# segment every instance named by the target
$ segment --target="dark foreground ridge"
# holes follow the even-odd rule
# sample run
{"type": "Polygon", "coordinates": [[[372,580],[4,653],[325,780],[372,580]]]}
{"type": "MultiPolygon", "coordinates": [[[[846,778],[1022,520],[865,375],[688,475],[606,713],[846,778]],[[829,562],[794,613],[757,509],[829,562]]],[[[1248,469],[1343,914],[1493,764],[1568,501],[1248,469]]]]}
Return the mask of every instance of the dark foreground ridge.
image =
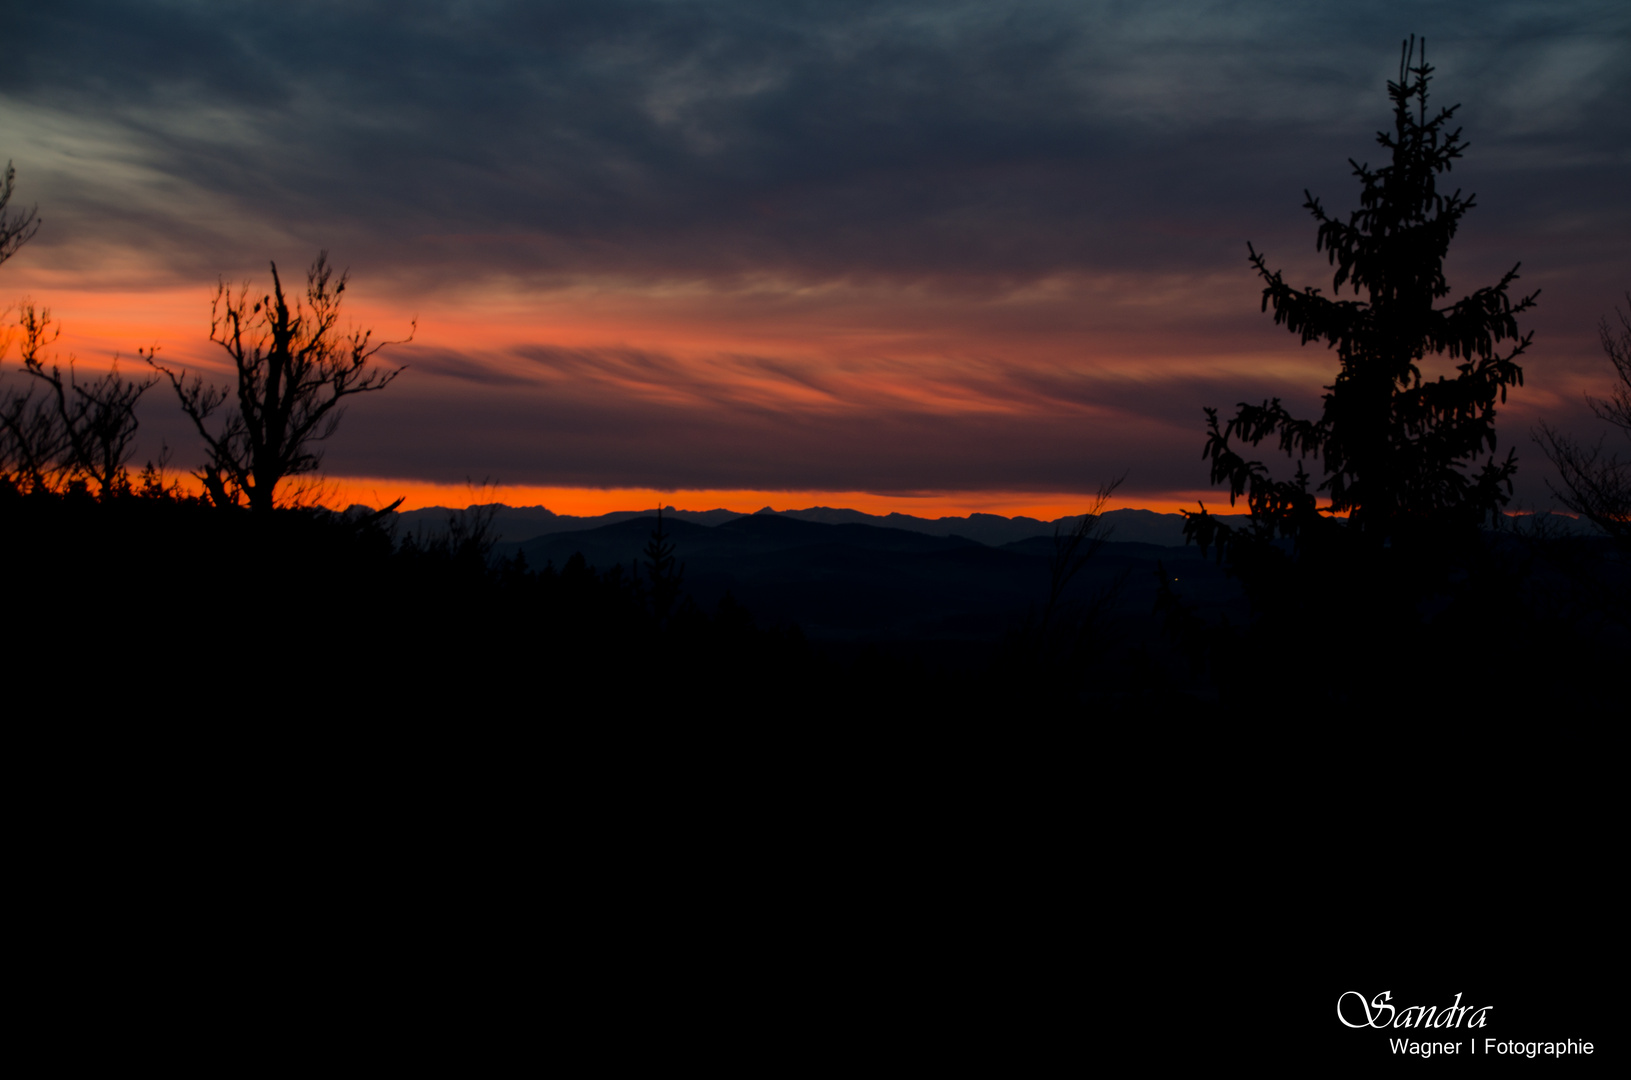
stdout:
{"type": "MultiPolygon", "coordinates": [[[[772,624],[796,623],[811,640],[952,648],[956,642],[990,648],[1037,617],[1046,598],[1055,548],[1053,531],[996,547],[955,535],[944,536],[858,523],[826,524],[785,515],[755,514],[710,527],[682,521],[665,524],[684,560],[687,590],[706,610],[729,595],[772,624]]],[[[1221,613],[1233,605],[1237,623],[1245,616],[1240,590],[1195,549],[1109,541],[1077,575],[1065,600],[1087,603],[1099,598],[1103,614],[1136,621],[1153,616],[1159,564],[1171,564],[1201,602],[1221,613]]],[[[638,561],[657,519],[647,516],[582,531],[542,536],[508,547],[524,556],[529,565],[563,565],[578,553],[595,567],[629,566],[638,561]]]]}
{"type": "Polygon", "coordinates": [[[1384,679],[1351,678],[1342,656],[1325,669],[1276,666],[1277,640],[1319,629],[1272,625],[1253,611],[1235,580],[1197,550],[1095,538],[1088,557],[1056,590],[1061,550],[1054,534],[993,546],[964,538],[848,522],[830,524],[784,515],[743,515],[712,525],[652,516],[498,545],[482,512],[449,515],[438,530],[405,530],[388,515],[287,510],[257,514],[165,495],[18,492],[0,488],[0,537],[18,611],[29,613],[27,641],[50,643],[50,658],[30,677],[74,684],[77,700],[295,717],[300,722],[345,711],[372,717],[515,708],[577,718],[637,709],[650,702],[749,702],[774,717],[849,718],[866,715],[986,717],[1224,715],[1250,704],[1238,672],[1259,671],[1296,713],[1463,704],[1469,687],[1501,686],[1503,708],[1539,705],[1554,713],[1603,707],[1627,647],[1625,566],[1607,540],[1532,532],[1487,534],[1484,558],[1416,611],[1331,613],[1362,637],[1404,647],[1405,660],[1384,679]]]}

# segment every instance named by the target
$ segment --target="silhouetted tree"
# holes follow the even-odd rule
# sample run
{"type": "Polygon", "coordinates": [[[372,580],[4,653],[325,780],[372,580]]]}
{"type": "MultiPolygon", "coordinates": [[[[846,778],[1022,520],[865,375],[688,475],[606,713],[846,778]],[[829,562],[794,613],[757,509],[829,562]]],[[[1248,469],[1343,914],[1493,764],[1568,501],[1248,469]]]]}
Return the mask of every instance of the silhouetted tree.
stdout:
{"type": "Polygon", "coordinates": [[[1008,695],[1019,694],[1038,704],[1063,704],[1077,701],[1092,685],[1087,669],[1097,658],[1096,640],[1102,614],[1124,587],[1128,576],[1124,570],[1088,598],[1067,602],[1066,595],[1071,583],[1102,549],[1114,529],[1104,519],[1105,508],[1125,478],[1120,477],[1101,485],[1087,511],[1068,526],[1061,521],[1055,525],[1048,562],[1049,582],[1047,597],[1038,619],[1033,609],[1025,614],[1023,622],[1006,634],[991,657],[990,679],[1008,695]]]}
{"type": "MultiPolygon", "coordinates": [[[[1606,449],[1602,439],[1592,446],[1572,439],[1543,423],[1539,427],[1536,438],[1561,477],[1562,489],[1553,486],[1554,493],[1566,507],[1592,522],[1623,545],[1631,544],[1631,461],[1622,461],[1616,452],[1606,449]]],[[[1618,328],[1605,319],[1600,324],[1601,344],[1615,370],[1616,382],[1605,399],[1586,395],[1593,412],[1631,441],[1631,292],[1626,292],[1627,309],[1617,309],[1618,328]]]]}
{"type": "Polygon", "coordinates": [[[14,190],[15,169],[9,161],[0,188],[0,264],[8,259],[37,232],[40,223],[36,218],[36,209],[32,208],[20,213],[9,211],[8,206],[14,190]]]}
{"type": "Polygon", "coordinates": [[[242,497],[254,511],[270,511],[276,504],[278,485],[286,479],[315,471],[322,457],[316,445],[336,432],[345,397],[386,388],[403,369],[383,369],[370,362],[385,346],[412,340],[371,344],[371,331],[338,329],[339,310],[349,275],[344,273],[331,285],[332,273],[323,251],[308,270],[305,302],[291,306],[272,263],[273,293],[251,304],[246,283],[236,295],[222,282],[212,303],[211,339],[230,355],[237,375],[235,390],[208,385],[197,375],[189,379],[157,363],[152,351],[143,357],[170,380],[182,407],[207,445],[209,459],[198,475],[216,505],[237,505],[242,497]],[[212,430],[211,417],[224,409],[224,419],[212,430]]]}
{"type": "MultiPolygon", "coordinates": [[[[472,568],[485,573],[493,561],[493,550],[500,538],[495,522],[499,506],[495,504],[469,505],[465,510],[448,511],[444,530],[430,531],[423,527],[403,538],[402,544],[408,550],[421,552],[472,568]]],[[[400,498],[380,511],[366,511],[362,508],[353,508],[352,512],[359,520],[364,517],[385,521],[404,500],[400,498]]]]}
{"type": "Polygon", "coordinates": [[[1214,544],[1247,576],[1277,562],[1272,540],[1287,539],[1299,558],[1320,545],[1337,545],[1345,561],[1382,548],[1476,537],[1479,522],[1494,517],[1510,496],[1515,456],[1496,461],[1495,404],[1523,379],[1517,360],[1533,335],[1519,336],[1515,316],[1534,305],[1535,293],[1514,302],[1507,293],[1519,269],[1516,265],[1499,282],[1443,307],[1435,305],[1451,292],[1442,269],[1448,246],[1474,198],[1440,192],[1437,182],[1464,150],[1459,130],[1447,130],[1457,107],[1429,114],[1426,103],[1432,70],[1412,39],[1403,46],[1399,79],[1387,85],[1394,108],[1394,129],[1376,136],[1392,160],[1378,170],[1350,161],[1361,184],[1360,207],[1343,220],[1329,215],[1310,193],[1305,204],[1318,223],[1316,246],[1336,268],[1331,297],[1316,288],[1294,289],[1249,245],[1250,262],[1264,281],[1263,307],[1305,343],[1322,341],[1336,350],[1341,369],[1325,395],[1323,415],[1314,421],[1294,418],[1277,398],[1258,405],[1239,404],[1236,415],[1220,426],[1217,409],[1207,410],[1212,482],[1228,484],[1231,504],[1244,495],[1251,512],[1246,528],[1231,528],[1204,511],[1188,514],[1185,533],[1203,546],[1214,544]],[[1263,463],[1243,457],[1236,443],[1254,447],[1270,438],[1299,462],[1294,480],[1275,480],[1263,463]],[[1441,356],[1455,363],[1453,377],[1423,375],[1423,364],[1441,356]],[[1318,458],[1323,477],[1313,490],[1301,460],[1318,458]],[[1329,493],[1328,505],[1318,505],[1317,492],[1329,493]],[[1346,285],[1357,299],[1340,299],[1346,285]]]}
{"type": "MultiPolygon", "coordinates": [[[[48,491],[53,489],[59,472],[59,463],[66,440],[55,403],[47,393],[36,393],[42,388],[37,380],[29,379],[24,390],[6,386],[0,397],[0,480],[21,491],[48,491]]],[[[42,349],[55,339],[49,333],[49,311],[35,311],[26,301],[16,323],[22,334],[21,350],[25,373],[33,374],[42,349]]],[[[8,326],[6,339],[0,341],[0,360],[4,359],[11,343],[8,326]]]]}
{"type": "MultiPolygon", "coordinates": [[[[34,397],[32,385],[28,391],[7,391],[0,399],[0,481],[28,488],[43,486],[45,473],[56,454],[58,434],[53,413],[47,403],[34,397]]],[[[5,262],[36,233],[39,226],[33,209],[19,214],[7,209],[14,190],[15,171],[9,161],[0,188],[0,263],[5,262]]],[[[0,339],[0,361],[11,344],[8,329],[0,339]]]]}
{"type": "Polygon", "coordinates": [[[1041,629],[1045,634],[1058,610],[1065,591],[1072,580],[1092,559],[1108,540],[1112,528],[1103,521],[1103,512],[1114,493],[1124,481],[1124,476],[1101,486],[1092,505],[1068,531],[1056,524],[1053,538],[1054,551],[1050,560],[1050,591],[1041,620],[1041,629]]]}
{"type": "Polygon", "coordinates": [[[129,380],[119,374],[117,359],[109,373],[89,382],[80,382],[71,357],[66,377],[58,364],[47,364],[42,351],[60,335],[51,331],[50,311],[25,300],[19,307],[17,326],[22,332],[21,355],[25,372],[35,381],[27,392],[13,391],[0,400],[0,473],[14,484],[36,490],[62,489],[80,482],[95,485],[94,495],[105,496],[130,489],[126,466],[134,451],[133,440],[139,425],[135,409],[140,399],[158,380],[129,380]],[[34,387],[43,385],[44,395],[35,397],[34,387]]]}
{"type": "Polygon", "coordinates": [[[664,624],[679,597],[682,587],[684,571],[683,564],[676,568],[675,547],[673,541],[664,533],[662,519],[662,508],[658,507],[656,527],[651,534],[644,552],[653,614],[660,625],[664,624]]]}

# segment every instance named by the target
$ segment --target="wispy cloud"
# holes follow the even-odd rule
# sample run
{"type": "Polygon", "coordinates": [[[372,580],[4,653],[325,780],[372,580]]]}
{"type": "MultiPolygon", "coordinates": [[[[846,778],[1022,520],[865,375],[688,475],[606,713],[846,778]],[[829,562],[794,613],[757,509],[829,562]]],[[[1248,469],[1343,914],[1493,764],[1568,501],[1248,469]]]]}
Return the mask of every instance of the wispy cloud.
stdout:
{"type": "Polygon", "coordinates": [[[39,204],[47,226],[7,276],[114,295],[263,275],[267,258],[298,266],[326,247],[386,311],[379,325],[425,311],[409,377],[353,410],[329,463],[355,473],[453,478],[499,472],[515,482],[822,489],[977,487],[1087,489],[1129,467],[1151,488],[1198,484],[1198,407],[1278,393],[1316,401],[1324,367],[1262,319],[1243,250],[1249,238],[1300,283],[1329,283],[1301,202],[1308,187],[1340,213],[1355,191],[1348,158],[1373,159],[1402,33],[1427,35],[1444,104],[1461,101],[1472,148],[1452,177],[1480,196],[1457,241],[1451,282],[1477,288],[1522,259],[1526,281],[1544,286],[1532,395],[1556,401],[1594,351],[1590,327],[1621,295],[1631,216],[1623,196],[1631,165],[1631,10],[1617,0],[1528,4],[1195,0],[765,4],[758,0],[284,5],[272,20],[260,4],[107,2],[35,4],[13,15],[0,80],[0,155],[17,161],[21,201],[39,204]]]}
{"type": "Polygon", "coordinates": [[[91,260],[105,243],[141,244],[159,265],[238,267],[250,242],[345,247],[352,262],[438,276],[483,271],[611,272],[716,278],[769,270],[804,280],[856,274],[1013,280],[1087,268],[1134,272],[1234,260],[1238,244],[1202,240],[1223,221],[1232,241],[1261,211],[1366,151],[1369,131],[1387,118],[1381,92],[1401,27],[1422,22],[1447,73],[1444,93],[1479,104],[1477,140],[1495,151],[1541,142],[1553,150],[1626,143],[1631,40],[1622,4],[1549,4],[1543,27],[1525,7],[1265,4],[898,3],[814,5],[611,3],[596,4],[314,5],[274,21],[253,5],[69,3],[29,10],[12,30],[12,59],[0,75],[4,142],[54,216],[40,243],[91,260]]]}

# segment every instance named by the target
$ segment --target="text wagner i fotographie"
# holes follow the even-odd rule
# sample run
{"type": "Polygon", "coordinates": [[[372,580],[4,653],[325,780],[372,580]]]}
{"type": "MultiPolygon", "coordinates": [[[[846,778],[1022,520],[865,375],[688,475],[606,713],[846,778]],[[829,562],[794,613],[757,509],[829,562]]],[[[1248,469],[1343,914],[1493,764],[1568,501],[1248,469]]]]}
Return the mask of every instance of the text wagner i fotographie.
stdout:
{"type": "MultiPolygon", "coordinates": [[[[1392,992],[1384,991],[1368,1001],[1358,991],[1346,991],[1337,1000],[1337,1015],[1341,1023],[1350,1028],[1485,1028],[1493,1006],[1462,1006],[1462,993],[1457,993],[1452,1004],[1442,1009],[1435,1006],[1415,1005],[1399,1008],[1392,1004],[1392,992]]],[[[1571,1039],[1544,1041],[1501,1040],[1492,1037],[1481,1040],[1468,1039],[1468,1053],[1496,1056],[1555,1057],[1593,1054],[1594,1046],[1591,1042],[1571,1039]]],[[[1403,1038],[1389,1039],[1391,1053],[1427,1057],[1461,1053],[1462,1044],[1458,1041],[1421,1041],[1403,1038]]]]}

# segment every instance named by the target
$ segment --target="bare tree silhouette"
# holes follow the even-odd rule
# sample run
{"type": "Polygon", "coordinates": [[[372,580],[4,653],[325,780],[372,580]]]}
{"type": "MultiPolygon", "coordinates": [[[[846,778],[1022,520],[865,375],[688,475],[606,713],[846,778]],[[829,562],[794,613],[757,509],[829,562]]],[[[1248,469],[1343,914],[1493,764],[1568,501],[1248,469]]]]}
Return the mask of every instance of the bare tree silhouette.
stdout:
{"type": "MultiPolygon", "coordinates": [[[[60,433],[48,403],[34,397],[32,385],[28,391],[7,393],[0,400],[0,480],[26,488],[36,488],[48,485],[46,476],[58,452],[60,433]]],[[[4,263],[38,231],[34,208],[19,214],[7,210],[14,191],[15,169],[9,161],[0,188],[0,263],[4,263]]],[[[9,349],[11,339],[9,329],[0,338],[0,361],[9,349]]],[[[24,350],[37,352],[39,344],[27,339],[25,330],[24,350]]]]}
{"type": "MultiPolygon", "coordinates": [[[[1050,586],[1049,595],[1041,620],[1041,628],[1045,633],[1058,611],[1065,592],[1071,581],[1092,559],[1108,540],[1113,528],[1104,522],[1103,513],[1114,493],[1125,480],[1125,475],[1101,486],[1087,512],[1067,531],[1056,525],[1054,535],[1054,551],[1050,561],[1050,586]]],[[[1094,602],[1091,614],[1111,597],[1108,591],[1094,602]]]]}
{"type": "Polygon", "coordinates": [[[36,207],[22,212],[14,212],[7,209],[14,190],[15,169],[9,161],[0,188],[0,263],[5,262],[25,243],[35,235],[41,223],[36,217],[36,207]]]}
{"type": "MultiPolygon", "coordinates": [[[[1606,448],[1604,438],[1591,445],[1572,439],[1543,422],[1537,429],[1536,439],[1559,474],[1562,488],[1552,485],[1552,490],[1564,506],[1592,522],[1622,545],[1631,545],[1631,461],[1622,460],[1618,454],[1606,448]]],[[[1605,317],[1599,325],[1602,347],[1615,370],[1616,382],[1605,399],[1586,395],[1593,412],[1631,441],[1631,291],[1626,292],[1626,309],[1616,308],[1617,328],[1605,317]]]]}
{"type": "Polygon", "coordinates": [[[335,282],[324,251],[308,270],[304,304],[296,297],[292,308],[272,263],[273,292],[251,303],[247,283],[235,294],[222,282],[212,303],[211,339],[233,359],[237,387],[224,388],[205,383],[201,375],[188,378],[156,362],[156,350],[143,353],[143,359],[168,378],[182,407],[207,445],[209,460],[197,474],[212,501],[224,507],[246,501],[251,509],[265,513],[277,505],[279,483],[317,470],[322,458],[317,444],[333,435],[343,414],[342,404],[349,396],[385,389],[404,368],[385,369],[371,362],[382,349],[412,340],[372,343],[370,330],[339,330],[339,311],[349,275],[343,271],[335,282]],[[225,415],[217,426],[210,419],[219,412],[225,415]]]}
{"type": "Polygon", "coordinates": [[[36,382],[27,392],[12,392],[0,401],[0,474],[20,488],[39,490],[64,489],[79,483],[94,484],[97,497],[126,492],[130,487],[126,466],[134,451],[134,437],[139,425],[135,409],[140,399],[158,380],[130,380],[119,374],[117,358],[109,372],[89,382],[80,382],[70,356],[66,378],[60,366],[46,362],[42,352],[61,335],[53,331],[50,312],[25,299],[19,306],[17,326],[22,332],[21,357],[25,372],[36,382]],[[46,393],[36,398],[34,388],[42,384],[46,393]]]}
{"type": "MultiPolygon", "coordinates": [[[[45,491],[54,487],[65,439],[60,419],[49,394],[35,394],[40,387],[38,382],[30,380],[25,390],[8,390],[0,400],[0,480],[21,491],[45,491]]],[[[16,325],[22,332],[21,352],[25,371],[32,373],[38,363],[41,351],[56,338],[50,332],[49,310],[36,310],[25,300],[16,325]]],[[[10,327],[0,342],[0,361],[10,348],[10,327]]]]}

